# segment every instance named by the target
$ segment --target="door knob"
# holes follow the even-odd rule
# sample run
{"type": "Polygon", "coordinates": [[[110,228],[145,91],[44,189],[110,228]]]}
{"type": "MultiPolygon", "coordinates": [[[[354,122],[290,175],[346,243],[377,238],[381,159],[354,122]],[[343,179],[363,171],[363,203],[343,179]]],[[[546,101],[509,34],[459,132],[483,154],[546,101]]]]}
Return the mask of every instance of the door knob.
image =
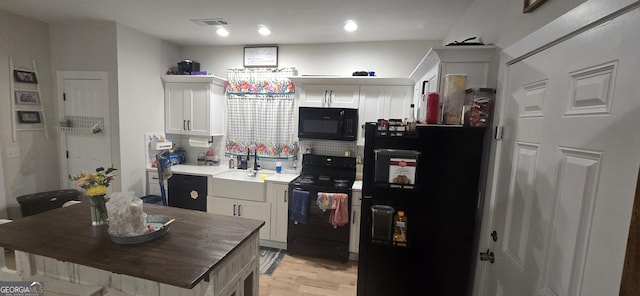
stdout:
{"type": "Polygon", "coordinates": [[[495,243],[498,239],[498,235],[497,231],[493,230],[495,231],[492,231],[491,236],[492,239],[495,243]]]}
{"type": "Polygon", "coordinates": [[[483,261],[488,261],[493,264],[494,262],[495,264],[495,259],[494,252],[493,254],[488,248],[486,252],[480,252],[480,260],[483,261]]]}

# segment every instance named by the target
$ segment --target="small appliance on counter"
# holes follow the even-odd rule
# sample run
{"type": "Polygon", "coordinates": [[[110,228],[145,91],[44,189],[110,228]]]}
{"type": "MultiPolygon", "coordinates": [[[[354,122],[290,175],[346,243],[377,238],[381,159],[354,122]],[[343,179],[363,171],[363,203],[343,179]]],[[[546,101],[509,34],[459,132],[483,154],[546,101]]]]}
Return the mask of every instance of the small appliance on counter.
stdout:
{"type": "Polygon", "coordinates": [[[200,70],[200,63],[194,61],[192,60],[186,59],[179,62],[178,63],[178,74],[181,75],[191,75],[193,71],[194,72],[199,72],[200,70]]]}
{"type": "Polygon", "coordinates": [[[218,166],[220,161],[219,156],[218,156],[213,152],[214,151],[210,149],[206,151],[205,156],[205,165],[212,166],[218,166]]]}

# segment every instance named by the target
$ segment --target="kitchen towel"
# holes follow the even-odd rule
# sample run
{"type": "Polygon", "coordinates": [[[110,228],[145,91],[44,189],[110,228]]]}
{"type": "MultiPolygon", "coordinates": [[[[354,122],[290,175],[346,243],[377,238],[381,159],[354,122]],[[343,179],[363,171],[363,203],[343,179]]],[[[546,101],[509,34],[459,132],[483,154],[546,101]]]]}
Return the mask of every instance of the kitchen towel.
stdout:
{"type": "Polygon", "coordinates": [[[289,219],[297,223],[301,223],[305,224],[307,222],[309,202],[309,192],[295,189],[293,191],[292,197],[290,201],[290,212],[289,219]]]}
{"type": "Polygon", "coordinates": [[[333,199],[334,201],[334,198],[333,193],[319,192],[318,191],[317,203],[318,207],[324,212],[329,209],[335,209],[333,199]]]}
{"type": "Polygon", "coordinates": [[[336,228],[339,226],[343,226],[348,224],[349,216],[348,202],[348,198],[347,194],[341,193],[333,193],[333,208],[335,208],[331,211],[330,218],[330,223],[336,228]]]}

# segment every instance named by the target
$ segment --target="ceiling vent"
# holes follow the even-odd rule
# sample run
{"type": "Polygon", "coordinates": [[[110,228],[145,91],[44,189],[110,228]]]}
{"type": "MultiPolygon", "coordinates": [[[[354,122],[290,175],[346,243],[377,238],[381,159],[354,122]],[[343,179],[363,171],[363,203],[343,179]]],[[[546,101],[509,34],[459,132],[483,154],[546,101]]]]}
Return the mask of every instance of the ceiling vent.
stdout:
{"type": "Polygon", "coordinates": [[[204,26],[227,26],[230,24],[225,19],[221,18],[216,18],[212,19],[196,19],[190,20],[193,22],[199,25],[204,26]]]}

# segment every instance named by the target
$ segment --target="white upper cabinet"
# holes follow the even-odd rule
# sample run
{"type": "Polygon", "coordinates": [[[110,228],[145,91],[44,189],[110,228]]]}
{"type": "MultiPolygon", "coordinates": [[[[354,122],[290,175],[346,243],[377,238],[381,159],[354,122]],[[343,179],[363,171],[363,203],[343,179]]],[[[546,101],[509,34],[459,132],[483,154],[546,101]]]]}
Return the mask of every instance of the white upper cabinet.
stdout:
{"type": "Polygon", "coordinates": [[[420,109],[417,116],[417,120],[424,120],[426,104],[421,97],[423,93],[434,92],[439,92],[441,101],[444,88],[444,76],[448,74],[467,74],[466,88],[496,88],[497,80],[497,71],[498,51],[495,46],[451,46],[447,47],[437,47],[431,48],[423,59],[417,66],[409,77],[415,82],[414,89],[414,101],[419,102],[416,106],[416,110],[420,109]]]}
{"type": "Polygon", "coordinates": [[[412,82],[408,78],[403,85],[364,85],[360,86],[359,112],[359,123],[360,127],[358,132],[357,145],[364,145],[364,124],[367,122],[374,122],[378,119],[399,119],[410,118],[410,114],[411,110],[410,106],[413,102],[413,87],[412,82]]]}
{"type": "Polygon", "coordinates": [[[171,134],[180,134],[198,136],[211,136],[223,134],[225,85],[226,80],[213,76],[164,75],[162,79],[164,83],[165,93],[165,132],[171,134]]]}
{"type": "Polygon", "coordinates": [[[312,85],[310,84],[301,86],[302,92],[300,99],[299,106],[310,107],[322,107],[345,108],[358,108],[359,90],[359,85],[312,85]]]}

